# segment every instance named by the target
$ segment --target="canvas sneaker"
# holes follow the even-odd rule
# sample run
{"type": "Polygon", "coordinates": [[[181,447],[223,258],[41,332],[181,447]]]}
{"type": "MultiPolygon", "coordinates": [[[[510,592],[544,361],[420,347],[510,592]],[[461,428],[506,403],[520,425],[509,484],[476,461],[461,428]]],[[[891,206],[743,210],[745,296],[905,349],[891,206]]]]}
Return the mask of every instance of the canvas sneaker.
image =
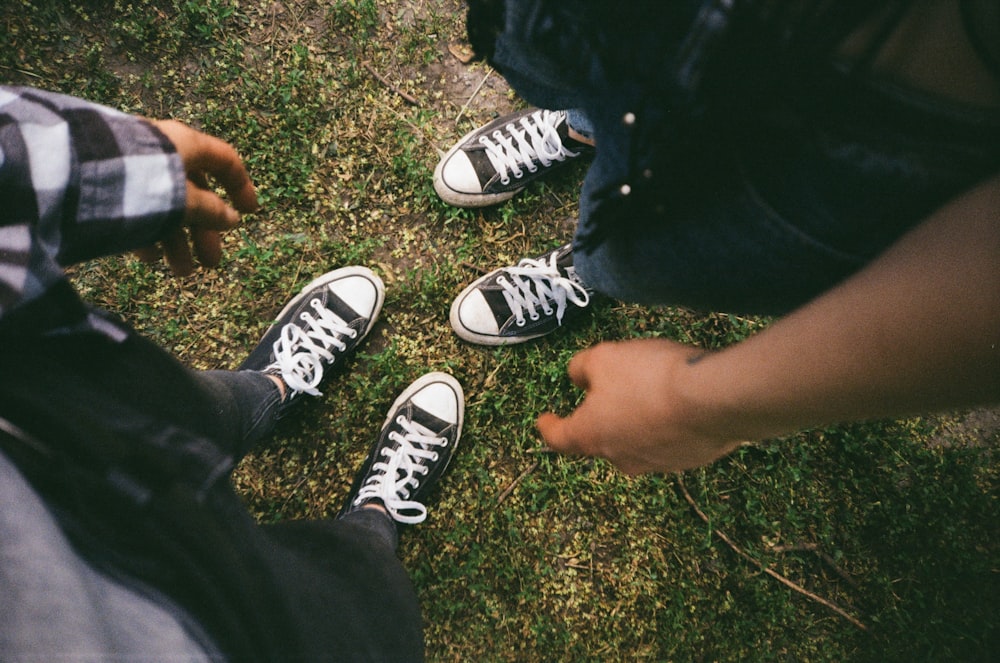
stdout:
{"type": "Polygon", "coordinates": [[[434,188],[444,201],[458,207],[479,207],[501,203],[513,197],[533,180],[576,157],[592,153],[594,148],[569,137],[565,111],[554,111],[532,108],[502,117],[465,135],[439,162],[434,172],[434,188]]]}
{"type": "Polygon", "coordinates": [[[357,510],[371,503],[383,506],[392,519],[403,524],[417,524],[426,519],[427,510],[423,501],[444,472],[452,457],[460,438],[464,414],[464,394],[458,381],[447,373],[431,372],[416,380],[398,397],[391,407],[379,436],[372,446],[362,467],[357,475],[341,515],[357,510]]]}
{"type": "Polygon", "coordinates": [[[302,393],[314,396],[321,395],[318,387],[331,368],[342,363],[345,357],[353,352],[375,323],[384,302],[384,284],[378,276],[365,267],[351,266],[334,270],[315,279],[284,307],[255,349],[239,368],[243,370],[256,370],[280,377],[287,386],[286,405],[302,393]]]}
{"type": "Polygon", "coordinates": [[[500,345],[524,342],[547,334],[559,328],[565,320],[575,316],[589,305],[592,291],[583,284],[574,269],[572,247],[569,243],[535,259],[522,259],[516,266],[500,268],[476,280],[461,292],[451,305],[450,322],[458,336],[469,342],[486,345],[500,345]]]}

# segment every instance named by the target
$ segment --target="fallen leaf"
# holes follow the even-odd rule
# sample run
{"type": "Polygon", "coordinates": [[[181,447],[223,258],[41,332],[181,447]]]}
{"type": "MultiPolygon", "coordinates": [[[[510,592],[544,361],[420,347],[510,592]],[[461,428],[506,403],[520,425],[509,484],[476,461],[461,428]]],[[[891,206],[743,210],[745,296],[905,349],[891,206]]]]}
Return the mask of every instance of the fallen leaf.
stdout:
{"type": "Polygon", "coordinates": [[[457,59],[464,64],[469,64],[475,56],[470,45],[466,43],[453,43],[449,45],[449,52],[457,59]]]}

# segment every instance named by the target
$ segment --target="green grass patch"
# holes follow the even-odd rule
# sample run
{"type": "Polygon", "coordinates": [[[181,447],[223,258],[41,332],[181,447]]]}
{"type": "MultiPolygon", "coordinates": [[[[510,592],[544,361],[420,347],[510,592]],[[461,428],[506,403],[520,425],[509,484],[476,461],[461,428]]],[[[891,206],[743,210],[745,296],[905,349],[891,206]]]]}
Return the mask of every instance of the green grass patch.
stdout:
{"type": "Polygon", "coordinates": [[[505,349],[477,348],[457,340],[447,323],[450,300],[483,270],[542,253],[569,238],[583,166],[576,166],[504,205],[484,210],[453,210],[436,199],[430,178],[440,153],[469,128],[523,104],[483,65],[461,66],[447,48],[462,37],[463,6],[454,0],[244,2],[32,0],[0,7],[0,70],[5,81],[75,94],[132,112],[187,121],[233,143],[245,158],[260,192],[262,209],[226,238],[223,266],[182,279],[122,256],[75,267],[72,276],[87,300],[117,313],[188,363],[199,368],[232,368],[248,353],[274,315],[311,277],[346,264],[367,264],[382,276],[389,288],[382,318],[360,352],[295,419],[283,422],[274,441],[250,455],[236,473],[236,483],[255,516],[265,522],[335,515],[391,401],[425,370],[450,370],[465,385],[468,417],[459,452],[431,503],[429,521],[404,533],[401,554],[422,599],[431,661],[987,661],[1000,651],[1000,514],[996,434],[941,437],[941,418],[870,422],[815,430],[750,446],[709,467],[684,473],[683,485],[709,523],[694,512],[676,476],[623,477],[605,462],[547,454],[532,425],[539,412],[568,412],[581,397],[564,373],[572,354],[601,340],[655,335],[709,348],[723,347],[764,329],[768,320],[600,302],[592,314],[548,340],[505,349]],[[868,627],[865,632],[809,596],[779,583],[764,567],[840,607],[868,627]]]}

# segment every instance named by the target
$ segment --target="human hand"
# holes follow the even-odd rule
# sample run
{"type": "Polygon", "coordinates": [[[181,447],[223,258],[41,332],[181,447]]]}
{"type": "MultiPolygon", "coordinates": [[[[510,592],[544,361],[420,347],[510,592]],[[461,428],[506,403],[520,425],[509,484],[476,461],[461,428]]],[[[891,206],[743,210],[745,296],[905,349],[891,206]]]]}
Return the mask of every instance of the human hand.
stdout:
{"type": "Polygon", "coordinates": [[[685,392],[686,376],[701,353],[698,349],[661,339],[639,339],[621,342],[602,343],[574,355],[568,366],[569,376],[575,385],[586,391],[585,399],[574,412],[564,418],[551,413],[543,413],[536,423],[542,436],[554,451],[607,458],[626,474],[677,471],[707,464],[735,449],[740,442],[709,431],[708,427],[698,420],[699,413],[685,392]]]}
{"type": "Polygon", "coordinates": [[[257,209],[256,192],[242,161],[234,149],[223,141],[193,129],[175,120],[153,120],[153,124],[173,143],[183,163],[187,176],[186,209],[181,225],[161,239],[159,247],[146,247],[135,252],[145,262],[153,262],[159,258],[160,250],[175,274],[184,276],[193,272],[195,267],[192,251],[202,265],[217,266],[221,258],[221,232],[235,227],[240,219],[240,212],[251,212],[257,209]],[[228,204],[208,187],[210,176],[224,189],[232,203],[228,204]]]}

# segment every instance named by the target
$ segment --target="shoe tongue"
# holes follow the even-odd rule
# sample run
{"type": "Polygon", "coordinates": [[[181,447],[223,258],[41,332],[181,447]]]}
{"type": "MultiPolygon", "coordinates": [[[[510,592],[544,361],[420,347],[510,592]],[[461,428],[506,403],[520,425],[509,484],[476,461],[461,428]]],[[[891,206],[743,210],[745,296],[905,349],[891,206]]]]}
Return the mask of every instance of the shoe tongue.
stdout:
{"type": "Polygon", "coordinates": [[[564,117],[560,117],[555,126],[556,132],[560,139],[563,145],[571,144],[577,142],[569,136],[569,130],[568,123],[564,117]]]}
{"type": "Polygon", "coordinates": [[[581,287],[587,289],[586,285],[576,272],[573,259],[574,255],[573,251],[564,249],[562,254],[558,256],[556,263],[557,270],[561,276],[568,279],[581,287]]]}
{"type": "Polygon", "coordinates": [[[561,275],[573,282],[582,287],[586,287],[582,280],[578,275],[573,265],[569,265],[565,267],[559,265],[559,271],[561,275]]]}
{"type": "Polygon", "coordinates": [[[578,152],[593,147],[587,143],[582,142],[575,139],[569,135],[569,127],[568,122],[565,117],[561,117],[556,126],[556,131],[559,136],[563,146],[573,152],[578,152]]]}
{"type": "MultiPolygon", "coordinates": [[[[555,264],[560,275],[566,277],[571,273],[576,273],[573,269],[574,261],[573,262],[574,255],[572,250],[568,250],[566,246],[562,246],[558,251],[556,258],[555,264]]],[[[545,257],[546,262],[551,261],[551,254],[545,257]]]]}

